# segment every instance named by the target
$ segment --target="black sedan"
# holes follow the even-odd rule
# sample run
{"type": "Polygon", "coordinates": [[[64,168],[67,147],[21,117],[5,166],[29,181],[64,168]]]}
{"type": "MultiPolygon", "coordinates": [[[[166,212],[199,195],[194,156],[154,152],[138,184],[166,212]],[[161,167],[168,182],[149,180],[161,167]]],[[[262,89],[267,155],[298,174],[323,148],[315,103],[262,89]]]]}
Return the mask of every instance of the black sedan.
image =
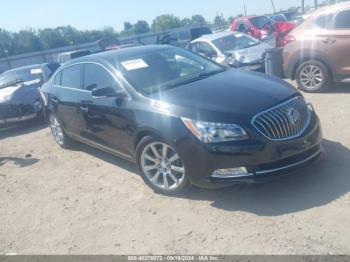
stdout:
{"type": "Polygon", "coordinates": [[[234,69],[229,70],[205,58],[178,48],[166,46],[144,46],[97,54],[74,60],[59,69],[48,83],[43,86],[41,90],[45,98],[45,106],[54,138],[60,146],[68,148],[72,139],[91,145],[136,163],[145,182],[156,191],[167,194],[176,194],[192,184],[205,187],[218,187],[231,185],[237,183],[255,183],[277,178],[289,171],[308,163],[317,158],[322,152],[321,144],[322,136],[319,120],[311,105],[307,104],[300,93],[284,81],[270,78],[258,73],[246,72],[234,69]]]}
{"type": "Polygon", "coordinates": [[[16,68],[5,72],[0,75],[0,126],[7,126],[11,124],[31,119],[36,117],[40,114],[42,106],[38,89],[44,82],[46,82],[59,66],[57,63],[51,63],[49,64],[39,64],[16,68]]]}

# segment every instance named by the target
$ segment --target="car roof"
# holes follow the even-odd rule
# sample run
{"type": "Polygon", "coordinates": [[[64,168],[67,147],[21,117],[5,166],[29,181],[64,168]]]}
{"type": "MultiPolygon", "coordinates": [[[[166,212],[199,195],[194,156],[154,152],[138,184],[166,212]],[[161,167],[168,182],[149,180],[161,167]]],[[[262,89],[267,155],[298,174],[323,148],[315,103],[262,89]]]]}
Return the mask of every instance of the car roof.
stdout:
{"type": "Polygon", "coordinates": [[[312,13],[312,16],[317,16],[321,14],[330,13],[337,12],[335,11],[340,11],[341,9],[350,8],[350,3],[348,2],[342,2],[344,3],[340,3],[329,6],[325,6],[317,10],[312,13]]]}
{"type": "Polygon", "coordinates": [[[165,50],[171,48],[176,48],[176,47],[164,45],[148,45],[146,46],[140,46],[130,47],[122,49],[107,51],[94,54],[70,60],[63,65],[64,66],[81,62],[87,62],[97,60],[104,60],[113,63],[116,61],[121,60],[126,57],[131,57],[144,54],[147,53],[152,53],[158,51],[165,50]]]}
{"type": "Polygon", "coordinates": [[[222,32],[216,33],[209,35],[204,35],[199,38],[198,38],[191,42],[206,41],[210,41],[210,42],[220,38],[225,37],[231,35],[242,34],[244,33],[233,31],[226,31],[222,32]]]}

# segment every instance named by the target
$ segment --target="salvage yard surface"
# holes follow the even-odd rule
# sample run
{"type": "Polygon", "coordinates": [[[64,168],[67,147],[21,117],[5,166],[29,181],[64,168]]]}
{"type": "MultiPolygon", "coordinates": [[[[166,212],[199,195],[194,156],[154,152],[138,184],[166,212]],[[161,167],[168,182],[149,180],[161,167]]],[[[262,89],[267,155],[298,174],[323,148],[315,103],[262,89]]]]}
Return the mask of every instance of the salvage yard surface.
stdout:
{"type": "Polygon", "coordinates": [[[308,101],[312,102],[321,119],[325,139],[323,145],[327,154],[320,161],[282,180],[267,184],[251,186],[243,186],[217,190],[194,188],[179,197],[169,197],[158,195],[146,186],[136,172],[134,165],[85,145],[78,145],[72,150],[63,150],[56,145],[47,127],[33,124],[6,131],[0,131],[0,254],[12,253],[23,254],[350,254],[350,85],[344,85],[324,94],[304,94],[308,101]]]}

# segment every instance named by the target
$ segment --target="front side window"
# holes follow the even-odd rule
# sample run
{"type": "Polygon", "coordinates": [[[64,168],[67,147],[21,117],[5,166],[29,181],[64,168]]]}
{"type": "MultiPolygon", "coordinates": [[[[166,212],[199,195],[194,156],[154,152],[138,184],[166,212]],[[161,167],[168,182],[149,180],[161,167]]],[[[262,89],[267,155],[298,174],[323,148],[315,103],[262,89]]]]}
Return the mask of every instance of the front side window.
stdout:
{"type": "Polygon", "coordinates": [[[334,27],[337,29],[350,29],[350,10],[346,10],[341,12],[335,17],[334,27]]]}
{"type": "Polygon", "coordinates": [[[61,71],[61,86],[66,87],[77,89],[80,89],[81,87],[81,65],[74,65],[66,68],[61,71]]]}
{"type": "Polygon", "coordinates": [[[215,56],[216,52],[211,45],[205,42],[199,42],[199,48],[198,52],[205,56],[210,57],[215,56]]]}
{"type": "Polygon", "coordinates": [[[113,77],[107,70],[100,66],[95,64],[85,64],[84,67],[84,89],[91,91],[94,89],[111,88],[116,89],[120,89],[119,85],[113,77]]]}
{"type": "Polygon", "coordinates": [[[260,41],[247,35],[245,35],[240,33],[233,35],[235,34],[230,35],[214,40],[213,43],[222,53],[229,51],[242,49],[254,46],[260,44],[260,41]]]}
{"type": "Polygon", "coordinates": [[[123,75],[130,84],[139,92],[146,94],[154,93],[163,91],[167,89],[175,88],[184,84],[202,79],[212,74],[216,74],[225,70],[224,68],[206,59],[185,50],[174,48],[168,48],[133,56],[127,56],[120,58],[118,67],[123,75]]]}

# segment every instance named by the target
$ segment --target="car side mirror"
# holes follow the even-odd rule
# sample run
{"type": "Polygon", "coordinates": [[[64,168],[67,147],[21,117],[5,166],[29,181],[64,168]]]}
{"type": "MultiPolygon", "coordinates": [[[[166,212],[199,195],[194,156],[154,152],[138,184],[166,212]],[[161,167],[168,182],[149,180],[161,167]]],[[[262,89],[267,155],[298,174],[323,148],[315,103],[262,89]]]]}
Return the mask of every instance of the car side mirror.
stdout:
{"type": "Polygon", "coordinates": [[[112,87],[104,87],[102,88],[96,88],[92,89],[92,96],[96,98],[104,98],[113,97],[117,97],[118,94],[116,90],[112,87]]]}

